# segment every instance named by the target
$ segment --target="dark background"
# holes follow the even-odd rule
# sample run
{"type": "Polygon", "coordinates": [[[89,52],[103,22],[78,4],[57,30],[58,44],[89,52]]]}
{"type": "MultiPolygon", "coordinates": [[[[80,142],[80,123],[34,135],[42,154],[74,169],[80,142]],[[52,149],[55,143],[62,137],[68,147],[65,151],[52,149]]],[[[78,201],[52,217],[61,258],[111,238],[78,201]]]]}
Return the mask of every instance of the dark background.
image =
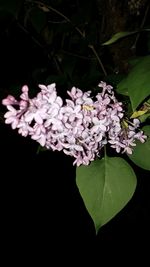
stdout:
{"type": "MultiPolygon", "coordinates": [[[[1,105],[0,122],[0,144],[1,158],[0,162],[1,174],[0,184],[1,194],[1,250],[3,258],[7,261],[18,263],[30,262],[37,263],[47,261],[49,265],[54,259],[53,267],[59,262],[72,266],[77,262],[78,266],[83,260],[84,266],[91,262],[91,266],[103,266],[110,263],[114,263],[121,267],[125,263],[130,264],[132,260],[137,263],[140,258],[143,262],[148,259],[149,253],[150,215],[150,173],[137,167],[132,164],[137,176],[138,182],[136,191],[132,199],[120,213],[106,225],[102,227],[96,237],[93,223],[83,204],[75,183],[75,169],[72,165],[72,159],[61,153],[48,151],[37,154],[37,147],[36,143],[27,138],[20,137],[16,131],[12,131],[10,127],[4,124],[3,117],[5,110],[1,105]]],[[[4,8],[0,9],[1,18],[0,33],[0,95],[1,99],[11,93],[18,95],[22,85],[27,84],[31,87],[31,95],[38,91],[36,84],[57,81],[60,95],[65,98],[66,89],[73,85],[78,85],[82,88],[85,84],[87,88],[104,78],[104,74],[99,68],[91,53],[87,48],[87,43],[83,40],[82,49],[77,36],[72,29],[61,29],[56,33],[54,26],[49,27],[49,33],[53,36],[48,38],[49,42],[43,38],[43,33],[35,32],[30,20],[25,26],[23,19],[29,7],[21,6],[17,14],[17,18],[9,11],[4,12],[4,8]],[[62,55],[62,50],[66,50],[70,53],[80,54],[77,58],[62,55]],[[61,47],[62,31],[66,31],[65,41],[61,47]],[[62,56],[60,65],[58,57],[62,56]],[[74,63],[74,69],[70,68],[74,63]],[[92,79],[87,79],[88,75],[92,79]],[[80,58],[83,54],[84,59],[80,58]]],[[[140,25],[143,17],[145,6],[141,7],[139,16],[129,13],[126,6],[117,5],[116,1],[112,1],[112,5],[123,14],[129,14],[126,18],[117,13],[115,20],[120,21],[120,25],[116,22],[112,25],[111,21],[106,18],[113,10],[105,7],[104,1],[90,1],[85,9],[86,1],[76,4],[72,1],[58,1],[53,5],[52,1],[45,2],[60,10],[69,16],[73,16],[78,6],[82,14],[86,14],[87,25],[82,21],[76,22],[81,28],[89,33],[89,37],[94,43],[105,64],[106,69],[109,74],[106,80],[114,79],[114,68],[121,75],[127,72],[128,67],[124,58],[132,54],[123,42],[114,47],[106,49],[99,48],[98,41],[104,42],[114,31],[115,27],[123,27],[134,28],[140,25]],[[92,37],[93,30],[90,25],[101,25],[102,11],[104,11],[106,32],[98,29],[95,34],[96,38],[92,37]],[[98,14],[95,4],[100,8],[98,14]]],[[[137,49],[134,53],[138,55],[147,55],[149,51],[145,41],[149,37],[144,33],[139,39],[137,49]]],[[[58,20],[59,16],[53,15],[47,19],[58,20]]],[[[126,41],[128,46],[135,40],[126,41]]]]}
{"type": "Polygon", "coordinates": [[[1,181],[0,185],[1,191],[1,232],[2,254],[6,260],[17,261],[21,258],[23,262],[31,256],[32,260],[38,261],[44,258],[50,263],[54,257],[55,263],[61,259],[69,262],[70,256],[73,261],[80,262],[81,258],[86,262],[93,261],[110,263],[114,262],[119,264],[120,258],[128,263],[131,260],[137,261],[142,258],[144,261],[149,260],[149,223],[150,203],[149,199],[150,193],[150,181],[149,172],[133,166],[138,179],[138,183],[136,191],[132,199],[124,209],[113,219],[107,224],[101,228],[96,237],[93,223],[85,208],[76,186],[75,181],[75,169],[72,165],[72,159],[64,155],[60,152],[42,152],[36,156],[36,144],[14,133],[5,124],[1,128],[0,138],[1,156],[1,181]]]}

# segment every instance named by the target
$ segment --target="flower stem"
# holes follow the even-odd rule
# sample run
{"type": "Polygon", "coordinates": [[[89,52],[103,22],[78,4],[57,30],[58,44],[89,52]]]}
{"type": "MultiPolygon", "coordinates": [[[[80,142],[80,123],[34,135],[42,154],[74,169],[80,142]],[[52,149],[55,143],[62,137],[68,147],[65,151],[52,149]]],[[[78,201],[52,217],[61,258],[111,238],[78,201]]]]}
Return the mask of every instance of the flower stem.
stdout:
{"type": "Polygon", "coordinates": [[[88,45],[89,49],[90,47],[91,49],[92,50],[94,54],[97,59],[97,61],[99,62],[99,66],[100,65],[103,72],[106,77],[107,75],[107,73],[101,60],[98,54],[93,45],[88,45]]]}

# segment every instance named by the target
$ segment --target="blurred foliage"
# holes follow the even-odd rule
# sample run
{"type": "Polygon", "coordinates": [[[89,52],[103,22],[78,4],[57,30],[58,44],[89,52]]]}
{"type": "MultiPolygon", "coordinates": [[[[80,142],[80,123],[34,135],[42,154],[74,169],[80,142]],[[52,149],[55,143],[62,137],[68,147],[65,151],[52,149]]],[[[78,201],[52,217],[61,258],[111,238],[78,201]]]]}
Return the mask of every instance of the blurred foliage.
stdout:
{"type": "Polygon", "coordinates": [[[134,150],[132,155],[129,156],[132,161],[137,165],[144,169],[149,170],[150,170],[150,126],[148,125],[147,125],[142,128],[142,129],[147,136],[148,137],[146,142],[143,145],[141,142],[137,142],[137,144],[134,150]]]}
{"type": "MultiPolygon", "coordinates": [[[[6,63],[7,67],[2,68],[2,72],[1,86],[18,86],[18,84],[27,83],[31,85],[31,90],[38,83],[48,83],[55,82],[63,88],[70,87],[74,85],[86,90],[90,88],[94,89],[94,86],[101,80],[106,80],[116,86],[124,74],[128,71],[129,65],[128,61],[129,55],[124,54],[124,41],[119,40],[119,47],[115,44],[105,47],[101,45],[113,36],[118,36],[118,33],[114,32],[115,24],[122,25],[119,30],[129,33],[126,35],[132,35],[130,31],[135,33],[131,38],[133,43],[137,36],[136,32],[140,29],[143,18],[145,18],[143,26],[149,28],[148,13],[145,19],[146,5],[146,0],[143,5],[139,17],[129,14],[126,20],[120,17],[121,12],[128,13],[128,5],[123,0],[123,4],[116,7],[116,16],[113,20],[110,15],[112,11],[113,6],[117,5],[115,1],[109,1],[107,7],[104,0],[75,1],[61,0],[54,1],[46,0],[41,1],[27,0],[7,0],[9,1],[0,0],[1,39],[2,41],[0,55],[2,62],[6,63]],[[118,62],[116,55],[120,50],[120,42],[123,52],[118,62]],[[134,21],[132,29],[130,24],[126,25],[126,21],[130,23],[131,18],[134,21]],[[5,78],[9,74],[9,81],[5,78]],[[16,66],[14,70],[14,61],[16,66]]],[[[136,50],[130,54],[132,58],[138,56],[138,46],[140,38],[141,33],[147,39],[147,45],[144,49],[144,53],[148,54],[150,50],[149,44],[150,32],[141,32],[136,43],[136,50]]],[[[126,51],[131,51],[131,42],[126,46],[126,51]]],[[[120,37],[125,37],[123,32],[120,37]]]]}
{"type": "Polygon", "coordinates": [[[150,95],[150,56],[146,56],[135,62],[130,72],[118,85],[118,92],[129,95],[131,102],[133,110],[134,111],[141,103],[143,101],[150,95]]]}

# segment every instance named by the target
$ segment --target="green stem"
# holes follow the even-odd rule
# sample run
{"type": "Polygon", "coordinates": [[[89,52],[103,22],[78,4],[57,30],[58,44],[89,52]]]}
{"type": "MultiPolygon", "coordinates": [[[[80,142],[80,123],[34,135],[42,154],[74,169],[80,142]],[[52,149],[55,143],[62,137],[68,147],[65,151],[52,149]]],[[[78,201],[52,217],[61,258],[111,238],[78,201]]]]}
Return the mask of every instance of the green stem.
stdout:
{"type": "Polygon", "coordinates": [[[37,4],[39,7],[40,8],[41,6],[41,9],[45,7],[47,10],[52,11],[60,16],[65,19],[65,21],[69,22],[76,30],[80,35],[80,37],[81,35],[84,39],[85,35],[79,28],[72,24],[71,20],[66,16],[62,13],[56,9],[52,7],[49,5],[43,3],[39,1],[30,0],[26,0],[26,2],[29,2],[37,4]]]}
{"type": "Polygon", "coordinates": [[[90,47],[91,49],[92,50],[94,54],[97,59],[97,61],[98,61],[100,65],[102,70],[103,70],[104,75],[107,76],[107,73],[101,60],[98,54],[93,45],[88,45],[89,49],[90,47]]]}
{"type": "Polygon", "coordinates": [[[107,158],[107,152],[106,145],[104,145],[104,157],[107,158]]]}

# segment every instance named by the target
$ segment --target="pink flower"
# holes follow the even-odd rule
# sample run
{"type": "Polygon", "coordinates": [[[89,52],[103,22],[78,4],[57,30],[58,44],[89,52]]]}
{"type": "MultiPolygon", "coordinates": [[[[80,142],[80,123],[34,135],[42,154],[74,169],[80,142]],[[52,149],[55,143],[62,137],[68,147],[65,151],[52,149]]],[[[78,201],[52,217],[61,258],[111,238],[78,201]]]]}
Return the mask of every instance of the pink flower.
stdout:
{"type": "Polygon", "coordinates": [[[7,98],[6,98],[2,100],[2,104],[5,105],[5,106],[18,104],[18,102],[13,96],[9,95],[8,94],[7,98]]]}
{"type": "Polygon", "coordinates": [[[19,122],[19,120],[17,116],[17,112],[15,108],[14,108],[10,105],[8,105],[7,108],[9,111],[5,113],[4,118],[6,118],[5,123],[7,124],[11,124],[12,129],[16,129],[19,122]]]}
{"type": "Polygon", "coordinates": [[[61,97],[57,96],[56,84],[54,83],[47,86],[39,84],[40,91],[37,96],[31,99],[28,94],[29,90],[27,85],[22,87],[22,91],[19,102],[14,97],[9,95],[7,98],[2,101],[2,104],[6,106],[8,110],[4,116],[6,124],[10,124],[13,129],[18,129],[18,133],[25,137],[29,135],[32,139],[37,141],[42,146],[44,146],[48,149],[62,151],[66,154],[74,157],[74,165],[80,166],[82,164],[87,165],[101,154],[101,150],[108,142],[113,149],[115,149],[117,153],[124,152],[131,154],[134,146],[136,145],[135,141],[139,139],[142,143],[147,139],[143,132],[138,129],[140,124],[139,120],[135,119],[131,122],[128,122],[126,127],[121,126],[124,113],[121,102],[118,102],[114,94],[112,86],[108,85],[104,82],[102,82],[98,85],[102,90],[96,96],[96,101],[94,101],[90,91],[84,92],[79,89],[74,87],[69,91],[67,92],[71,99],[67,99],[64,104],[61,97]]]}

